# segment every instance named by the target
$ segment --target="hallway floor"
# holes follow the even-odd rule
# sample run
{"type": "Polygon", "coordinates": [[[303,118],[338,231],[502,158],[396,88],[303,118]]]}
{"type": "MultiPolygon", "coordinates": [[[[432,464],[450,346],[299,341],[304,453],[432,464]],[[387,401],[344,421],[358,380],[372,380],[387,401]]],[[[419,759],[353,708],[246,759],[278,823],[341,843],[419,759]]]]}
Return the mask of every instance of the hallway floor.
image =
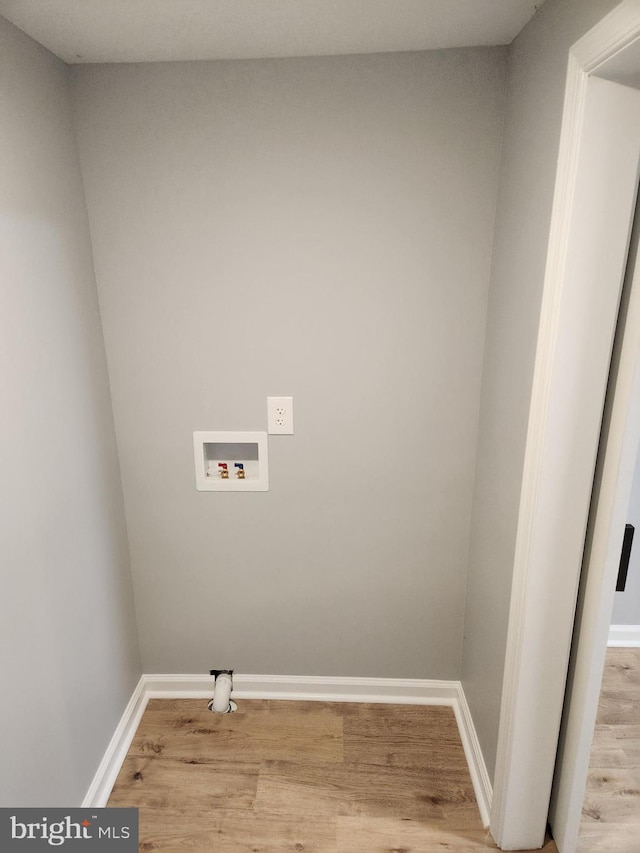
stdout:
{"type": "Polygon", "coordinates": [[[591,757],[577,853],[600,853],[605,850],[620,853],[637,853],[640,849],[640,648],[609,648],[607,654],[591,757]]]}

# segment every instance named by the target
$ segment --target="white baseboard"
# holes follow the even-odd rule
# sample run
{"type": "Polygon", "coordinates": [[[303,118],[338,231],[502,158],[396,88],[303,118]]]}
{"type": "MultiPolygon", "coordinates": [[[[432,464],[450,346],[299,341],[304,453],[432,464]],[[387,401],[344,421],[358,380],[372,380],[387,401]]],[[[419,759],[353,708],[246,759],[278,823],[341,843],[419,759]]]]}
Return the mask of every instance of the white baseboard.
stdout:
{"type": "MultiPolygon", "coordinates": [[[[436,705],[446,705],[453,708],[458,726],[483,824],[488,827],[492,793],[491,785],[482,753],[461,683],[457,681],[306,676],[233,675],[233,698],[237,700],[248,699],[265,699],[340,702],[355,702],[436,705]]],[[[203,675],[145,674],[141,678],[108,748],[82,806],[104,806],[107,800],[148,701],[152,698],[194,698],[209,699],[213,694],[212,677],[203,675]]]]}
{"type": "MultiPolygon", "coordinates": [[[[233,699],[260,699],[359,702],[410,704],[439,704],[452,705],[458,696],[457,682],[428,680],[307,676],[282,676],[233,674],[233,699]]],[[[211,676],[195,675],[144,675],[145,689],[149,698],[210,698],[213,692],[213,684],[211,676]]]]}
{"type": "Polygon", "coordinates": [[[94,807],[99,808],[105,806],[146,707],[148,699],[144,686],[144,676],[142,676],[135,689],[110,742],[82,804],[83,808],[94,807]]]}
{"type": "Polygon", "coordinates": [[[482,821],[485,828],[489,828],[493,792],[491,780],[486,766],[480,744],[462,685],[459,681],[457,701],[453,706],[472,782],[482,821]]]}
{"type": "Polygon", "coordinates": [[[640,625],[611,625],[609,630],[608,647],[640,647],[640,625]]]}

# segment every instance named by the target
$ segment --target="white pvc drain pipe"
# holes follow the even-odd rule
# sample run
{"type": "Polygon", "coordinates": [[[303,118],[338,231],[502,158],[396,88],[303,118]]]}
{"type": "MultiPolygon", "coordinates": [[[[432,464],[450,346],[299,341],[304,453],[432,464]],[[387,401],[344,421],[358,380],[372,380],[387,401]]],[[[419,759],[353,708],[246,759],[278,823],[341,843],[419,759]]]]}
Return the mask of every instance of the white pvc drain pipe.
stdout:
{"type": "Polygon", "coordinates": [[[214,695],[208,705],[209,710],[219,713],[230,713],[237,710],[237,706],[235,702],[231,701],[230,696],[233,688],[232,679],[232,675],[233,671],[221,670],[213,670],[210,674],[215,676],[214,687],[214,695]]]}

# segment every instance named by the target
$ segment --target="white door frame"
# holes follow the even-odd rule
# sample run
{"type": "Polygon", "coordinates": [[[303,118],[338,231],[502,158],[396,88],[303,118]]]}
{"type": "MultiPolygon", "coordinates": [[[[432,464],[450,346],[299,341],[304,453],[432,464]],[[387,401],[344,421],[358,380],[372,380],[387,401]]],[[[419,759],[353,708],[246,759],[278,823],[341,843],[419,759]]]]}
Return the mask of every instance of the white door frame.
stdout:
{"type": "Polygon", "coordinates": [[[590,75],[640,36],[640,0],[625,0],[577,43],[569,53],[564,108],[526,446],[516,544],[491,823],[492,832],[500,848],[511,850],[542,847],[547,818],[561,720],[577,592],[616,320],[637,182],[630,190],[631,195],[623,202],[617,230],[620,240],[609,248],[608,282],[612,268],[619,267],[617,279],[608,287],[581,286],[583,274],[589,279],[589,271],[580,267],[586,235],[595,233],[593,224],[585,229],[585,210],[589,208],[589,179],[580,165],[592,130],[587,109],[590,75]]]}
{"type": "MultiPolygon", "coordinates": [[[[562,726],[551,801],[550,823],[560,853],[574,853],[578,842],[592,742],[598,707],[618,569],[640,438],[640,224],[638,207],[630,251],[623,304],[619,321],[595,481],[580,588],[562,726]]],[[[640,113],[640,92],[637,92],[638,108],[640,113]]]]}

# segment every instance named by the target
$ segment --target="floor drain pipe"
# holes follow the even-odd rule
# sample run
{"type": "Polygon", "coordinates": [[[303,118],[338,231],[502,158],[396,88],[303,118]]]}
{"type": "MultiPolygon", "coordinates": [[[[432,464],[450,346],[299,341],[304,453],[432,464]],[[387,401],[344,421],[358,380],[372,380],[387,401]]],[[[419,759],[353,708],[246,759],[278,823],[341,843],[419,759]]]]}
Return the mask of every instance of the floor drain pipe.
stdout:
{"type": "Polygon", "coordinates": [[[208,705],[209,710],[219,713],[230,713],[237,710],[237,704],[230,700],[230,695],[233,688],[233,670],[211,670],[210,673],[214,678],[214,695],[208,705]]]}

